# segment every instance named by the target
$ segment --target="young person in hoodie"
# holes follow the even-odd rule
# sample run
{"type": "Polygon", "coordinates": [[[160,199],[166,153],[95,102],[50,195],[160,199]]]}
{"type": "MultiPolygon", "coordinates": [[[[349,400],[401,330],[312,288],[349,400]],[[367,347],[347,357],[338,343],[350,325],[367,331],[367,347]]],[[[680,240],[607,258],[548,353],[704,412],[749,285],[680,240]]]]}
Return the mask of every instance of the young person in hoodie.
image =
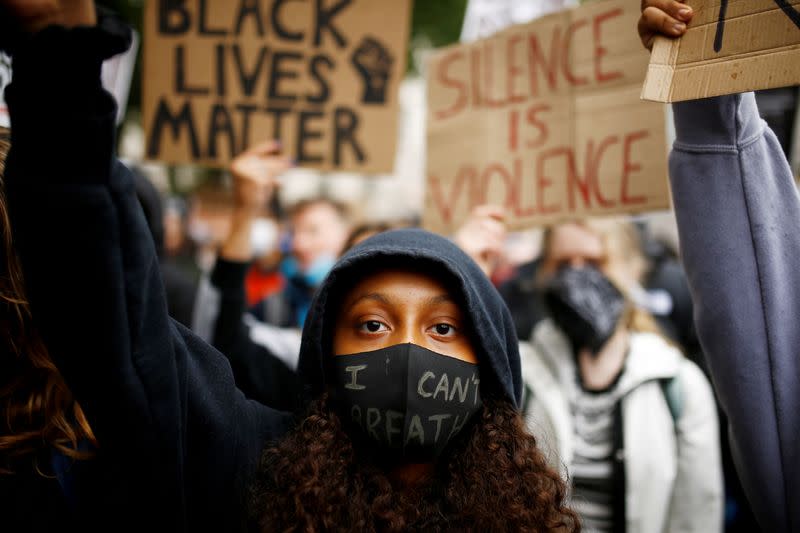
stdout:
{"type": "MultiPolygon", "coordinates": [[[[777,138],[760,118],[753,94],[741,94],[673,104],[677,138],[670,159],[670,181],[679,230],[682,256],[695,306],[695,323],[719,400],[729,420],[729,437],[742,484],[763,530],[773,532],[800,531],[800,449],[797,444],[800,439],[800,269],[796,266],[800,251],[800,200],[792,173],[777,138]]],[[[691,6],[675,0],[644,0],[639,28],[643,43],[649,49],[658,33],[681,34],[692,17],[691,6]]],[[[800,24],[797,6],[777,1],[787,18],[787,25],[800,24]]]]}
{"type": "Polygon", "coordinates": [[[128,172],[113,156],[115,103],[99,82],[101,61],[125,47],[125,37],[111,18],[97,23],[92,2],[77,0],[43,4],[3,0],[3,20],[13,17],[24,31],[14,43],[14,80],[6,92],[12,119],[12,147],[6,172],[13,234],[29,286],[32,310],[54,360],[85,412],[98,440],[98,461],[112,473],[101,503],[124,519],[112,525],[115,530],[229,531],[243,525],[245,497],[258,470],[250,508],[258,529],[435,530],[577,530],[576,516],[564,506],[565,486],[548,466],[518,412],[522,389],[517,341],[507,308],[478,266],[448,240],[415,229],[384,233],[355,247],[339,261],[317,294],[306,320],[299,369],[308,386],[306,409],[294,417],[246,399],[237,389],[226,358],[168,317],[155,251],[128,172]],[[70,257],[58,281],[49,276],[51,255],[70,257]]]}

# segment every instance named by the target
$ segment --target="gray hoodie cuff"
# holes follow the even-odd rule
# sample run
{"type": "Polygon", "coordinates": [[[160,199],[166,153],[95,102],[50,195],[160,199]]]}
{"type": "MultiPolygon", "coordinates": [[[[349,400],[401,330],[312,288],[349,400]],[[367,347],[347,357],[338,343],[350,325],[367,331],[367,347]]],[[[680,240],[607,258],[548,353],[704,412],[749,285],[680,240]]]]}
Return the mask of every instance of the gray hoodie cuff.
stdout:
{"type": "Polygon", "coordinates": [[[676,146],[738,146],[746,143],[763,132],[763,128],[753,92],[677,103],[672,105],[676,130],[676,146]]]}

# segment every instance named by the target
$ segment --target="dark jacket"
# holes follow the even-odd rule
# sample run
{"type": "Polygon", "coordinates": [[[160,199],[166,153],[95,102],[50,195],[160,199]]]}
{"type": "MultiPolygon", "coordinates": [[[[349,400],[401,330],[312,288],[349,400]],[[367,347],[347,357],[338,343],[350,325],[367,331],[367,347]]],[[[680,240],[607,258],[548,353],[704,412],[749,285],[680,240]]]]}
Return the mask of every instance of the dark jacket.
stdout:
{"type": "MultiPolygon", "coordinates": [[[[248,400],[235,388],[230,366],[223,356],[169,318],[155,249],[135,193],[130,172],[113,157],[116,104],[100,85],[100,62],[126,45],[114,27],[99,28],[47,28],[17,50],[14,59],[14,81],[6,92],[11,114],[13,147],[7,161],[6,180],[14,241],[21,258],[34,317],[55,362],[83,408],[101,444],[92,465],[99,474],[81,478],[81,483],[101,490],[101,495],[74,509],[75,517],[53,515],[61,530],[77,528],[108,531],[231,531],[242,517],[241,500],[265,442],[283,435],[290,417],[248,400]]],[[[18,508],[3,508],[3,529],[9,522],[25,524],[26,517],[17,517],[18,508]]],[[[42,511],[52,507],[48,502],[59,492],[40,493],[42,511]]]]}
{"type": "Polygon", "coordinates": [[[213,343],[216,348],[226,355],[231,365],[237,386],[247,397],[274,408],[289,411],[298,407],[298,403],[302,395],[302,382],[299,376],[270,351],[267,347],[254,341],[251,336],[250,326],[242,319],[246,309],[245,278],[250,263],[231,262],[219,257],[211,276],[211,283],[219,292],[219,312],[217,316],[214,330],[213,343]]]}
{"type": "MultiPolygon", "coordinates": [[[[7,93],[12,119],[12,147],[6,172],[13,236],[21,258],[35,320],[56,363],[94,428],[101,448],[90,464],[104,475],[80,480],[90,485],[102,482],[101,496],[76,509],[87,530],[231,531],[244,522],[243,499],[265,442],[282,437],[290,426],[290,416],[248,399],[236,388],[230,366],[224,356],[169,318],[153,243],[137,200],[129,171],[113,157],[115,103],[100,85],[100,61],[120,49],[119,36],[102,28],[47,28],[18,50],[14,62],[15,78],[7,93]],[[53,258],[59,258],[60,276],[52,276],[53,258]]],[[[325,389],[324,365],[331,324],[328,299],[369,268],[409,264],[440,272],[461,298],[474,330],[484,395],[493,392],[519,405],[522,387],[518,346],[510,314],[493,286],[471,259],[446,239],[414,229],[377,235],[353,249],[337,264],[317,294],[305,326],[299,366],[311,396],[325,389]]],[[[67,516],[62,530],[72,526],[67,516]]]]}

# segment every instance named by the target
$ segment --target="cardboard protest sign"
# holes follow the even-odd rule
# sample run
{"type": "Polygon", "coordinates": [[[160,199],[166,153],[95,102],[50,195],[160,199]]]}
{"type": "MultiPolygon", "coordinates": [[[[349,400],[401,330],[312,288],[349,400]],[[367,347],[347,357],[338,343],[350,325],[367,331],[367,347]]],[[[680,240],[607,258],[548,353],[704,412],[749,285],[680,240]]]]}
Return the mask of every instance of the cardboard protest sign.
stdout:
{"type": "Polygon", "coordinates": [[[272,138],[282,139],[285,152],[296,158],[298,164],[323,170],[345,170],[365,173],[391,171],[394,162],[398,101],[397,89],[404,73],[410,14],[410,0],[204,0],[182,1],[155,0],[145,5],[144,38],[143,107],[147,158],[166,162],[223,165],[250,144],[272,138]]]}
{"type": "Polygon", "coordinates": [[[428,164],[424,224],[434,231],[451,232],[477,204],[492,203],[506,206],[511,230],[580,216],[638,212],[669,207],[664,105],[640,101],[639,95],[649,59],[635,31],[640,12],[638,4],[629,0],[607,0],[549,15],[528,24],[513,27],[485,40],[443,49],[431,61],[428,72],[428,164]]]}
{"type": "Polygon", "coordinates": [[[691,5],[695,14],[685,35],[677,40],[658,38],[654,44],[650,65],[642,93],[642,98],[662,102],[675,102],[754,90],[789,86],[800,84],[800,0],[692,0],[691,5]]]}

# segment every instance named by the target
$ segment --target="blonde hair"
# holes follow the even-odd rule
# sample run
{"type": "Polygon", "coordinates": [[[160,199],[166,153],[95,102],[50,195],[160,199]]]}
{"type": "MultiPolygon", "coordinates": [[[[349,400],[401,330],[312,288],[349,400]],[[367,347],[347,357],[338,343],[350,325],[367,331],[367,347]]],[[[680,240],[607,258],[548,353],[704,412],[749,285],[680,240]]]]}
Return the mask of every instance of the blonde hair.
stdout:
{"type": "MultiPolygon", "coordinates": [[[[636,228],[627,220],[620,218],[592,219],[586,218],[565,222],[561,225],[572,224],[580,227],[599,238],[602,244],[604,252],[599,268],[604,274],[624,295],[627,303],[627,309],[623,317],[623,323],[630,331],[654,333],[665,337],[651,314],[634,303],[630,295],[633,286],[641,283],[649,268],[649,264],[641,248],[640,239],[636,228]]],[[[549,260],[555,231],[560,225],[547,227],[543,235],[542,250],[544,266],[538,280],[543,281],[544,277],[552,271],[552,264],[549,260]]]]}
{"type": "MultiPolygon", "coordinates": [[[[26,298],[22,273],[13,245],[4,187],[0,186],[0,239],[5,261],[0,264],[0,305],[5,306],[0,315],[0,356],[10,358],[2,365],[7,369],[14,369],[0,383],[0,405],[3,415],[0,421],[0,474],[14,474],[13,465],[23,458],[30,458],[39,474],[45,475],[37,461],[37,454],[45,444],[74,459],[88,458],[92,453],[79,450],[81,442],[97,447],[96,438],[83,412],[58,371],[40,337],[33,329],[30,309],[26,298]]],[[[5,158],[9,148],[7,137],[0,132],[0,185],[3,177],[5,158]]]]}

